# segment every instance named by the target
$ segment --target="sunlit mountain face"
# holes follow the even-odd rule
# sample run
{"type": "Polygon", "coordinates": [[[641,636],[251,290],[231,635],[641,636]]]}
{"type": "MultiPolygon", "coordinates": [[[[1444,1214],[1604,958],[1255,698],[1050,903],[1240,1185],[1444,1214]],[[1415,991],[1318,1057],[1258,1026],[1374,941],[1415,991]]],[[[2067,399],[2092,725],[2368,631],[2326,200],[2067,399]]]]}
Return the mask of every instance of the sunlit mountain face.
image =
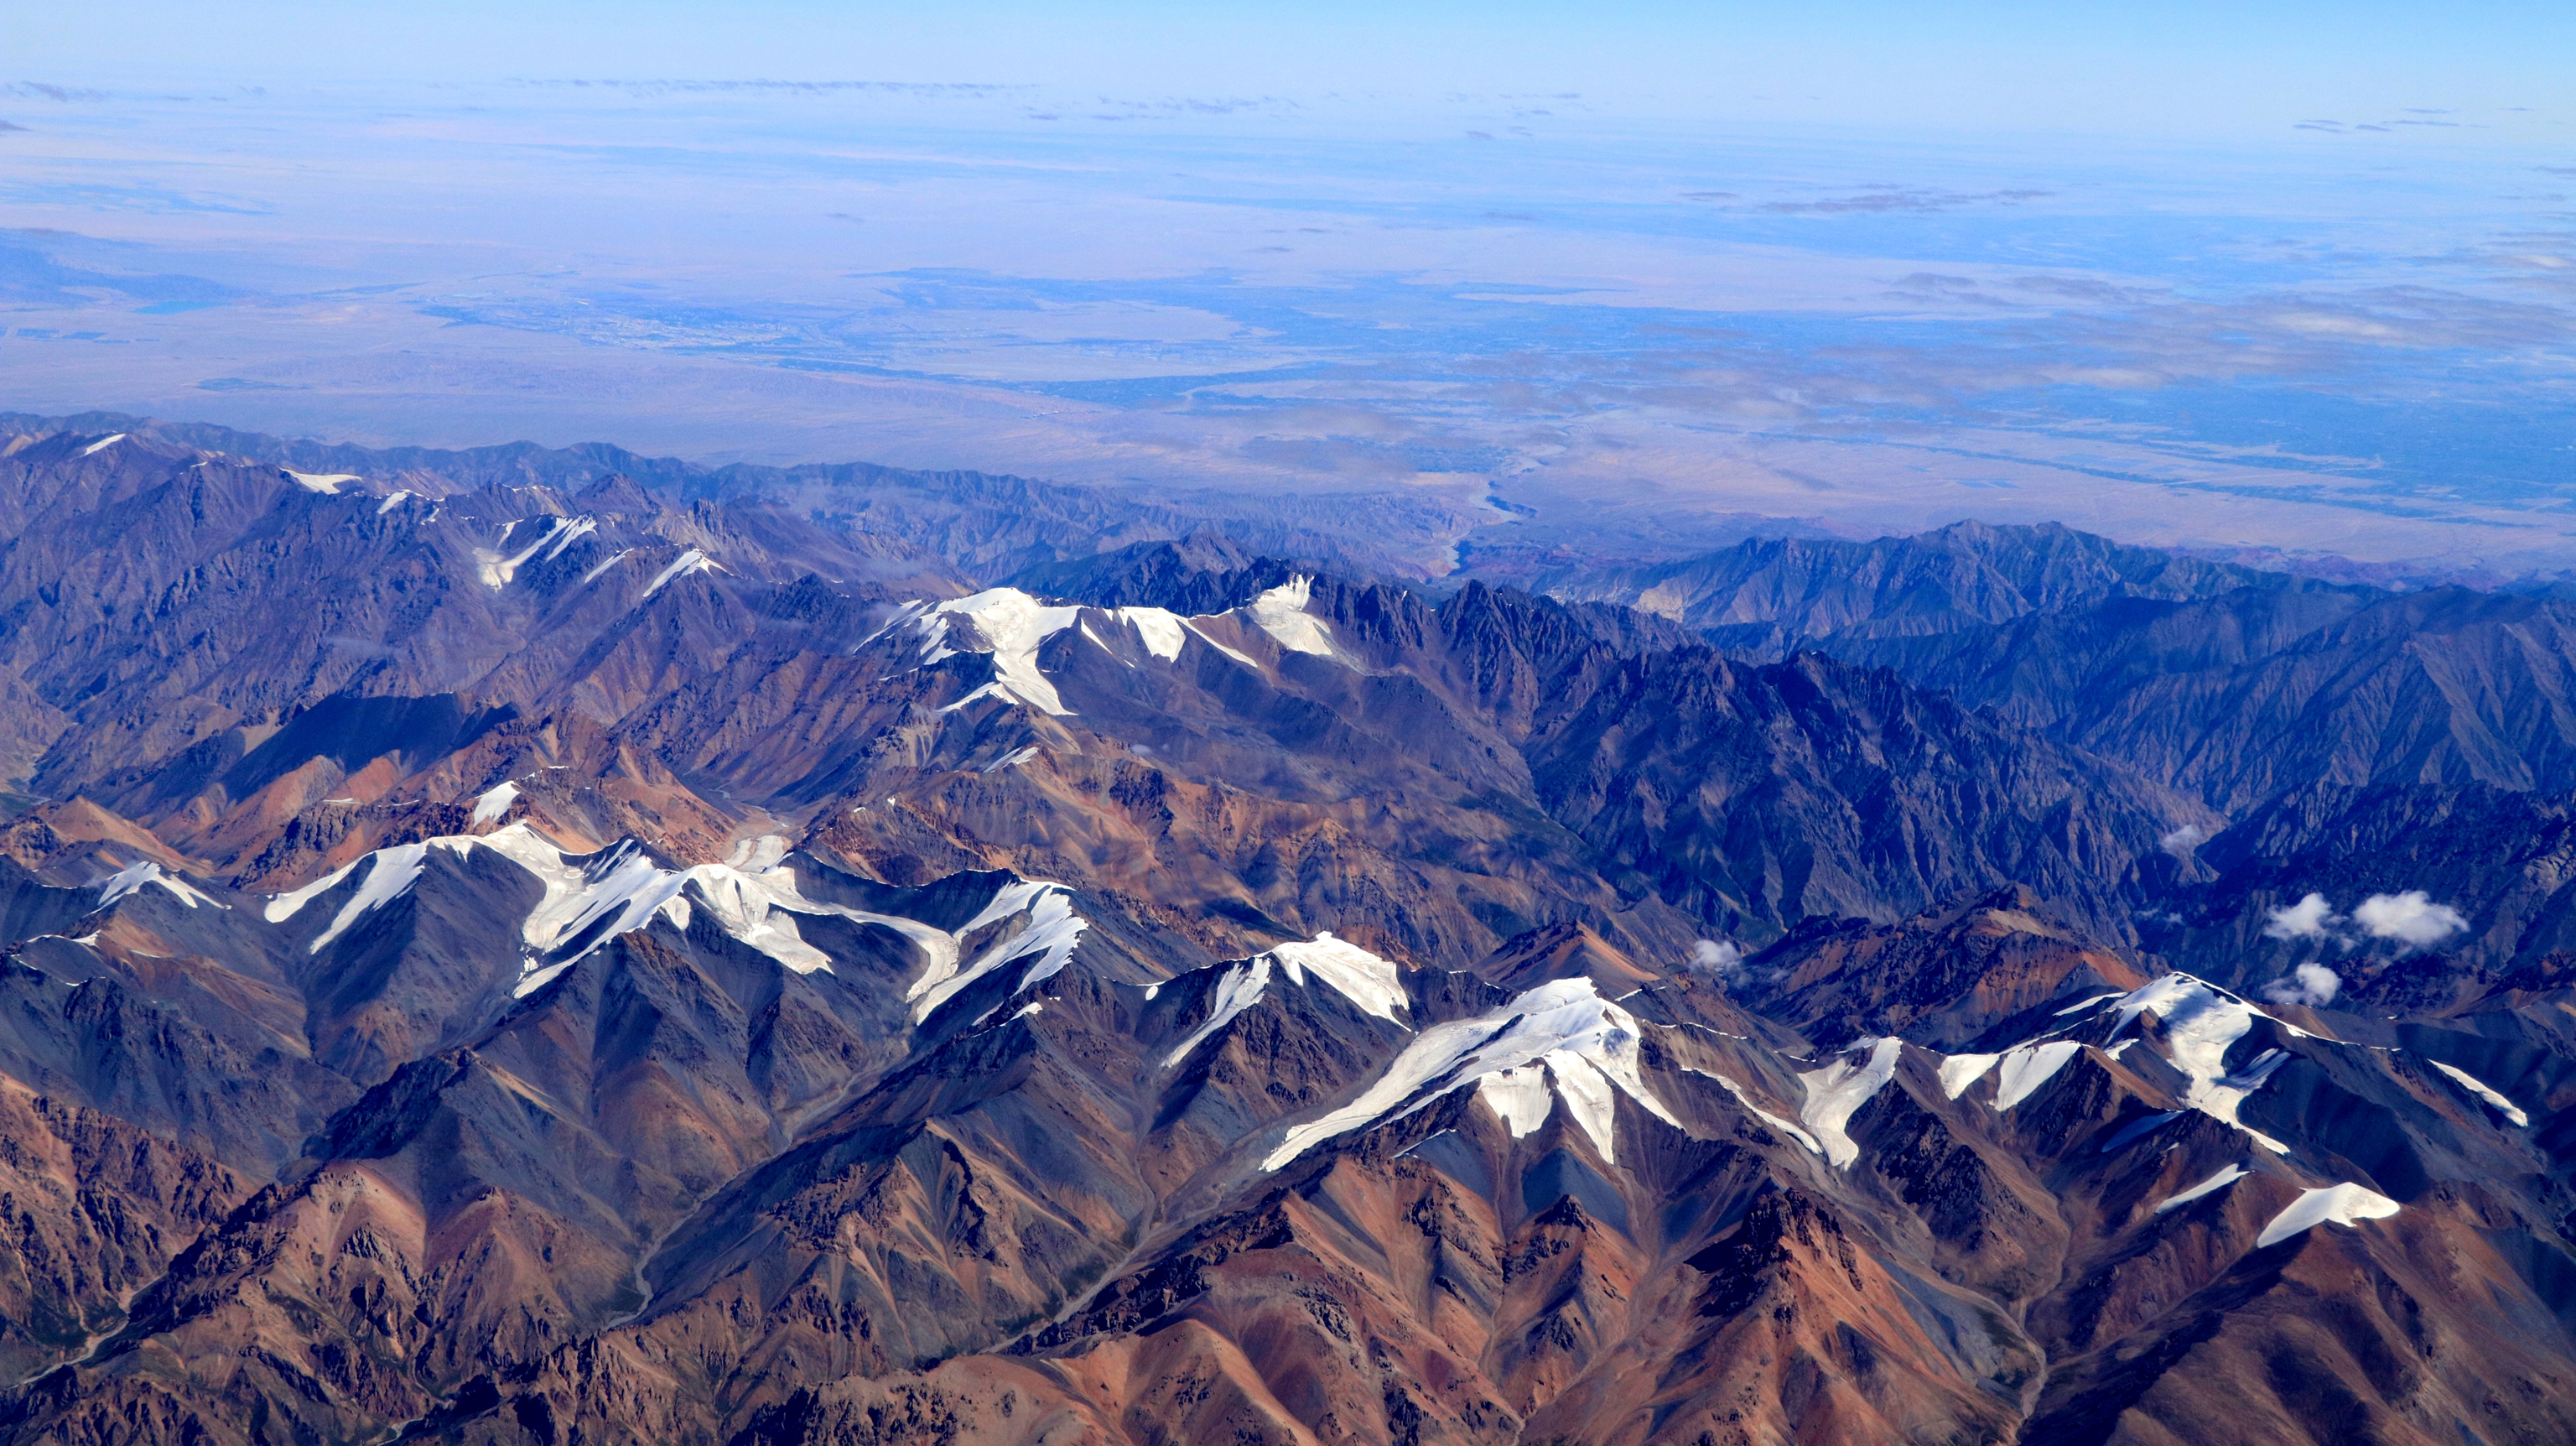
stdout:
{"type": "Polygon", "coordinates": [[[0,64],[0,1446],[2560,1446],[2576,1437],[2576,186],[2567,6],[1812,7],[1025,4],[93,4],[11,14],[0,64]]]}
{"type": "Polygon", "coordinates": [[[2291,1440],[2330,1391],[2338,1427],[2405,1441],[2429,1418],[2512,1443],[2565,1439],[2576,1041],[2568,1032],[2575,757],[2545,700],[2568,697],[2576,615],[2556,591],[2376,587],[2138,546],[2065,527],[1963,524],[1899,539],[1758,538],[1679,562],[1592,565],[1559,549],[1524,587],[1391,574],[1432,511],[854,466],[714,468],[600,447],[383,450],[95,415],[12,422],[0,447],[0,762],[12,816],[0,835],[0,1203],[0,1426],[11,1440],[1106,1441],[2291,1440]]]}

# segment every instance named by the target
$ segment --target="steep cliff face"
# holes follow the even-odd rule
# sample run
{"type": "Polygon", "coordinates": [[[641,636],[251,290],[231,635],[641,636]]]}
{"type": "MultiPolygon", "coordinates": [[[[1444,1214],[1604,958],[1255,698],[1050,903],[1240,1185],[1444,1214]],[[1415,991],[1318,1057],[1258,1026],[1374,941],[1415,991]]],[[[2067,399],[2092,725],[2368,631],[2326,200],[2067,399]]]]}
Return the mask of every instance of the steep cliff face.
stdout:
{"type": "Polygon", "coordinates": [[[1037,485],[810,468],[754,479],[599,453],[221,455],[151,432],[36,436],[0,457],[18,530],[0,561],[0,750],[35,794],[0,841],[0,1439],[55,1442],[1215,1442],[2560,1441],[2576,1436],[2576,1038],[2554,747],[2503,663],[2406,643],[2450,617],[2521,640],[2520,679],[2556,666],[2538,603],[2327,589],[2058,534],[1965,529],[1915,544],[1751,546],[1723,567],[1658,576],[1685,623],[1788,629],[1823,646],[1772,660],[1710,647],[1669,617],[1468,584],[1433,596],[1037,485]],[[2096,726],[2171,677],[2192,608],[2274,620],[2206,643],[2175,753],[2096,726]],[[2101,666],[2013,664],[1999,694],[1926,681],[2011,629],[2096,636],[2101,666]],[[2448,723],[2397,722],[2411,686],[2441,669],[2448,723]],[[2310,751],[2251,761],[2267,727],[2310,751]]]}

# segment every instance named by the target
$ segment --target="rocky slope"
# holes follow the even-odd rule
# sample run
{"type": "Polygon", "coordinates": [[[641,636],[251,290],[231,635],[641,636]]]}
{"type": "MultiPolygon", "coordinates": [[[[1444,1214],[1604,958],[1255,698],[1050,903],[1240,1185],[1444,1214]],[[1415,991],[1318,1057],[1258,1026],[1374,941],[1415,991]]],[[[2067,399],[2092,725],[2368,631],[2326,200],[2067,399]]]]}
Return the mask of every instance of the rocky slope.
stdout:
{"type": "Polygon", "coordinates": [[[35,429],[0,456],[2,744],[26,797],[0,843],[0,1441],[609,1442],[2556,1442],[2576,1435],[2576,1064],[2563,797],[2441,771],[2442,748],[2547,776],[2546,727],[2448,735],[2412,775],[2253,788],[2252,806],[2138,749],[2106,758],[2065,724],[2115,704],[2069,683],[2039,717],[1830,654],[2135,608],[2315,594],[2309,586],[2062,537],[1950,536],[1847,569],[1802,543],[1751,551],[1734,585],[1827,646],[1768,661],[1646,612],[1468,584],[1435,596],[1083,496],[843,469],[728,477],[594,451],[375,454],[161,430],[35,429]]]}
{"type": "Polygon", "coordinates": [[[1556,579],[1554,594],[1641,606],[1700,630],[1719,648],[1764,659],[1808,648],[1860,665],[1890,668],[1914,683],[2127,765],[2234,818],[2281,794],[2321,785],[2430,783],[2563,793],[2576,789],[2576,676],[2568,664],[2576,604],[2557,593],[2489,593],[2452,586],[2405,592],[2303,579],[2117,545],[2063,528],[1992,528],[1968,523],[1912,539],[1751,543],[1714,557],[1637,572],[1556,579]]]}

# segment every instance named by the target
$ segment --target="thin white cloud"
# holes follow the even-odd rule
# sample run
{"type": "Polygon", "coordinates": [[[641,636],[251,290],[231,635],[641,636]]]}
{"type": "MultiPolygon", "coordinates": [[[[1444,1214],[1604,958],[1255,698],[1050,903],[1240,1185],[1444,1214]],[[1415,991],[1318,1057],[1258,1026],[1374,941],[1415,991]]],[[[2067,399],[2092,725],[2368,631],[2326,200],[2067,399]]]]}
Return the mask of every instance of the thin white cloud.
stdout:
{"type": "Polygon", "coordinates": [[[2372,938],[2397,941],[2412,948],[2426,948],[2469,927],[2464,916],[2451,906],[2432,903],[2426,890],[2411,890],[2396,894],[2374,894],[2353,910],[2352,921],[2372,938]]]}
{"type": "Polygon", "coordinates": [[[1693,944],[1690,959],[1693,967],[1730,982],[1740,978],[1742,971],[1742,950],[1734,942],[1699,939],[1693,944]]]}
{"type": "Polygon", "coordinates": [[[2264,989],[2264,997],[2271,1002],[2287,1005],[2322,1006],[2331,1002],[2340,990],[2342,981],[2336,971],[2324,964],[2311,962],[2298,966],[2291,975],[2275,981],[2264,989]]]}
{"type": "Polygon", "coordinates": [[[2267,937],[2282,940],[2312,939],[2330,937],[2335,925],[2342,921],[2322,893],[2309,892],[2296,904],[2270,911],[2264,932],[2267,937]]]}
{"type": "Polygon", "coordinates": [[[2426,949],[2468,928],[2468,921],[2457,908],[2432,902],[2426,890],[2368,895],[2348,916],[2338,914],[2323,893],[2309,892],[2293,905],[2269,910],[2263,932],[2269,938],[2285,941],[2320,940],[2352,947],[2365,939],[2395,942],[2404,950],[2426,949]]]}

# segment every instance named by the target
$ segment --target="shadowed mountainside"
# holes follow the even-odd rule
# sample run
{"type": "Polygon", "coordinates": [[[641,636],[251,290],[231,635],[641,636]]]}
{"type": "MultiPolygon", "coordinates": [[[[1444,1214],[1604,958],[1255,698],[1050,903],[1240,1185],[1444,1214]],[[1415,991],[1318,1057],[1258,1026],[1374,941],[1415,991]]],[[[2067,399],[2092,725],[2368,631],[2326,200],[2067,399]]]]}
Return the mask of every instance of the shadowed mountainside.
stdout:
{"type": "Polygon", "coordinates": [[[2039,529],[1871,545],[1751,544],[1729,568],[1657,576],[1733,619],[1464,584],[1435,594],[1100,493],[862,469],[703,472],[596,449],[374,453],[170,428],[20,430],[0,454],[0,742],[23,804],[0,838],[0,1440],[37,1442],[984,1443],[2557,1442],[2576,1434],[2576,1037],[2566,1030],[2565,815],[2541,683],[2450,684],[2547,674],[2546,601],[2330,589],[2039,529]],[[2272,619],[2264,645],[2213,642],[2215,701],[2167,708],[2211,736],[2166,754],[2090,723],[2183,667],[2119,610],[2221,608],[2272,619]],[[2028,705],[1930,676],[2010,631],[2100,639],[2084,665],[2011,672],[2028,705]],[[2217,764],[2267,728],[2318,733],[2309,752],[2217,764]],[[2392,743],[2416,678],[2455,710],[2392,743]],[[2453,618],[2523,648],[2411,647],[2453,618]]]}

